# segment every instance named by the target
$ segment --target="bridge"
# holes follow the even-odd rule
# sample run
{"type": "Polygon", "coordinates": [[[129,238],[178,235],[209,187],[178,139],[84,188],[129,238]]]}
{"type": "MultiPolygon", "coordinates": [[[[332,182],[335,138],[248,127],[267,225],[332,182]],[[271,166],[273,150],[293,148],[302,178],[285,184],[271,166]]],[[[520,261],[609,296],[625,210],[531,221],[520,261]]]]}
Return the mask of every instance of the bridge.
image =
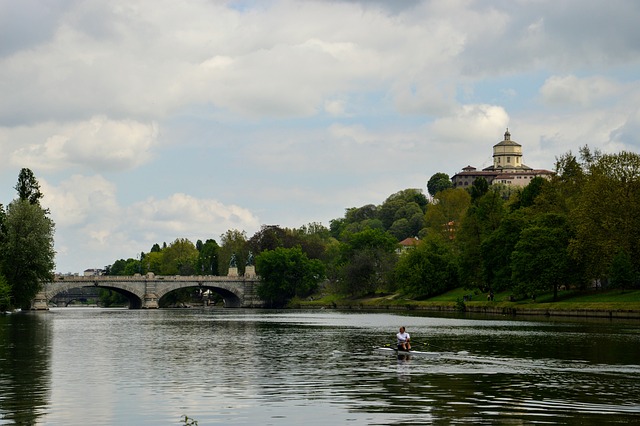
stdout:
{"type": "Polygon", "coordinates": [[[37,294],[32,302],[32,310],[49,310],[48,302],[61,292],[74,288],[92,286],[110,289],[118,292],[128,298],[130,309],[159,309],[158,301],[165,295],[175,290],[190,287],[198,287],[204,290],[208,289],[217,293],[223,298],[225,307],[261,307],[265,304],[257,295],[256,289],[260,281],[252,269],[241,276],[232,273],[227,276],[210,276],[206,275],[186,276],[157,276],[151,273],[144,275],[137,274],[133,276],[56,276],[53,281],[44,285],[42,290],[37,294]]]}

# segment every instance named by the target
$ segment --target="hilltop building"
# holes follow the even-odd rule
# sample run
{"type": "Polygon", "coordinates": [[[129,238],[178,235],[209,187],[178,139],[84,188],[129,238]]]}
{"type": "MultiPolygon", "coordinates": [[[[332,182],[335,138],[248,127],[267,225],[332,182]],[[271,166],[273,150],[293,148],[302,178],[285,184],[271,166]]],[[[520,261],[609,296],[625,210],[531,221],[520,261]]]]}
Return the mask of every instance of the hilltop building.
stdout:
{"type": "Polygon", "coordinates": [[[554,172],[542,169],[534,169],[526,165],[522,161],[522,146],[511,139],[511,135],[507,127],[502,141],[493,146],[493,165],[485,168],[480,171],[470,165],[463,168],[462,171],[454,175],[451,179],[455,187],[467,187],[473,184],[474,180],[479,177],[485,178],[489,184],[500,183],[508,185],[523,187],[527,185],[535,177],[540,177],[549,178],[554,175],[554,172]]]}

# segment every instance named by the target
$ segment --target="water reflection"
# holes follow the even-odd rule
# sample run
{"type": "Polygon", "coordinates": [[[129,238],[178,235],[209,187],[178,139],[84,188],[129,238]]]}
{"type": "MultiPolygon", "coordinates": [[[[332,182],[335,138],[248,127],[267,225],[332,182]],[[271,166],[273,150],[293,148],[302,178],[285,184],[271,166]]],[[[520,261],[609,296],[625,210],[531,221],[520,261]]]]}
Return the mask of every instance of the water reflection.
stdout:
{"type": "Polygon", "coordinates": [[[0,315],[0,390],[0,419],[10,421],[16,424],[36,424],[39,418],[44,415],[49,404],[50,390],[50,351],[51,325],[46,316],[29,313],[20,313],[8,315],[0,315]]]}
{"type": "Polygon", "coordinates": [[[589,323],[454,318],[376,313],[236,310],[207,309],[142,311],[62,308],[43,315],[24,315],[15,319],[1,318],[0,382],[13,396],[0,395],[0,404],[5,420],[33,424],[177,424],[182,414],[197,419],[201,425],[220,423],[296,425],[355,424],[456,424],[603,423],[621,421],[632,423],[640,418],[639,356],[640,323],[605,322],[589,323]],[[426,349],[440,352],[438,358],[399,357],[378,353],[373,348],[392,343],[400,324],[406,325],[416,343],[426,343],[426,349]],[[24,387],[35,380],[17,372],[27,367],[41,372],[38,386],[24,387]],[[25,339],[28,334],[32,354],[20,354],[14,346],[25,339]],[[33,399],[25,389],[41,391],[40,399],[33,399]]]}

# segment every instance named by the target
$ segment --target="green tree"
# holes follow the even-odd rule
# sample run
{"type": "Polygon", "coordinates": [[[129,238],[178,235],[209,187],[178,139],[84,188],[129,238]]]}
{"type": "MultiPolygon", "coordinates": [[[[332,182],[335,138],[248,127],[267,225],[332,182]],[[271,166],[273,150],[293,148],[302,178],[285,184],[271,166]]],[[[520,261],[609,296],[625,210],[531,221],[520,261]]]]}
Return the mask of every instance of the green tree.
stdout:
{"type": "Polygon", "coordinates": [[[249,249],[249,248],[245,231],[233,230],[229,230],[221,235],[218,259],[218,272],[223,275],[228,274],[230,260],[232,255],[235,254],[236,256],[239,273],[243,273],[245,264],[249,249]]]}
{"type": "Polygon", "coordinates": [[[489,192],[489,185],[486,179],[481,177],[477,177],[474,181],[470,189],[470,193],[472,202],[476,203],[478,199],[479,199],[487,193],[489,192]]]}
{"type": "Polygon", "coordinates": [[[395,267],[394,273],[398,289],[410,297],[425,298],[441,294],[459,285],[456,260],[451,246],[440,236],[433,236],[421,241],[416,248],[401,255],[395,267]]]}
{"type": "Polygon", "coordinates": [[[470,206],[470,196],[466,190],[459,188],[453,188],[440,191],[435,195],[433,203],[428,206],[425,216],[425,221],[428,233],[442,236],[448,240],[453,240],[462,223],[462,220],[470,206]]]}
{"type": "Polygon", "coordinates": [[[521,231],[527,227],[530,220],[528,210],[521,209],[511,213],[502,220],[498,228],[491,233],[481,242],[480,253],[482,264],[482,269],[484,280],[484,284],[488,287],[487,290],[502,291],[513,288],[512,274],[511,255],[515,247],[519,240],[521,231]]]}
{"type": "Polygon", "coordinates": [[[193,243],[189,240],[185,238],[178,238],[167,247],[167,248],[163,250],[163,256],[162,275],[193,275],[195,272],[195,265],[197,261],[199,253],[193,243]]]}
{"type": "Polygon", "coordinates": [[[626,251],[620,250],[613,258],[609,271],[609,283],[610,287],[622,289],[638,288],[638,274],[634,267],[630,254],[626,251]]]}
{"type": "Polygon", "coordinates": [[[324,265],[318,259],[309,259],[305,253],[298,247],[292,248],[277,247],[276,249],[263,251],[256,258],[256,267],[261,279],[261,283],[257,290],[260,297],[274,307],[282,307],[293,297],[303,297],[307,296],[316,290],[319,282],[325,277],[324,265]]]}
{"type": "MultiPolygon", "coordinates": [[[[499,226],[506,212],[505,203],[498,188],[492,188],[474,200],[472,191],[472,202],[455,237],[455,244],[459,251],[460,282],[467,288],[483,288],[487,286],[485,279],[486,275],[483,266],[483,258],[481,249],[483,241],[491,235],[499,226]]],[[[478,189],[477,193],[483,192],[478,189]]]]}
{"type": "Polygon", "coordinates": [[[576,281],[577,271],[569,255],[568,246],[572,235],[567,218],[561,215],[550,213],[539,217],[528,227],[523,230],[511,256],[512,268],[512,276],[517,292],[524,295],[534,295],[538,293],[553,290],[554,301],[560,285],[569,285],[576,281]]]}
{"type": "Polygon", "coordinates": [[[211,239],[207,239],[201,246],[201,248],[197,251],[199,252],[196,269],[200,273],[207,275],[218,275],[218,258],[219,246],[215,240],[211,239]]]}
{"type": "Polygon", "coordinates": [[[31,204],[28,200],[16,199],[7,208],[5,221],[6,233],[3,238],[0,249],[0,271],[5,277],[11,287],[12,295],[12,305],[23,308],[30,308],[31,301],[42,286],[42,283],[53,279],[54,258],[55,254],[53,246],[54,223],[38,204],[31,204]]]}
{"type": "Polygon", "coordinates": [[[347,235],[341,246],[341,258],[338,275],[341,282],[340,291],[354,296],[372,293],[379,290],[390,290],[393,284],[392,272],[397,258],[395,251],[397,247],[397,241],[393,236],[378,229],[367,229],[360,232],[347,235]]]}
{"type": "Polygon", "coordinates": [[[24,168],[20,171],[17,184],[15,188],[17,190],[19,199],[22,200],[27,201],[31,204],[39,204],[43,195],[40,190],[40,186],[35,176],[31,170],[27,168],[24,168]]]}
{"type": "Polygon", "coordinates": [[[640,270],[640,154],[629,152],[603,155],[598,153],[592,154],[584,147],[582,153],[585,166],[588,172],[584,180],[580,193],[576,198],[576,206],[570,212],[571,222],[575,224],[576,238],[572,240],[571,247],[572,256],[586,266],[588,278],[597,279],[606,277],[615,254],[621,250],[628,251],[636,270],[640,270]]]}
{"type": "Polygon", "coordinates": [[[427,187],[428,192],[433,198],[439,192],[448,189],[453,188],[453,184],[450,178],[446,173],[438,172],[431,176],[432,177],[428,180],[427,187]]]}
{"type": "Polygon", "coordinates": [[[1,273],[0,276],[0,313],[7,311],[11,308],[11,288],[6,279],[1,273]]]}

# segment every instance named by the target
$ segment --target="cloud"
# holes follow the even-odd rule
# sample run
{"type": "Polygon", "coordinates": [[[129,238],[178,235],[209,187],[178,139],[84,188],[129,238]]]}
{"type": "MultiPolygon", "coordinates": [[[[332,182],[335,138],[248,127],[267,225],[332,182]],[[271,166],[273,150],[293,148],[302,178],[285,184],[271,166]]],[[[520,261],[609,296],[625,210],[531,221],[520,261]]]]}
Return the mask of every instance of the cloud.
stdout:
{"type": "Polygon", "coordinates": [[[218,239],[227,229],[239,229],[254,232],[259,230],[260,220],[247,209],[236,205],[226,205],[216,200],[198,198],[182,193],[173,194],[163,199],[153,197],[128,205],[122,205],[117,201],[117,186],[100,175],[91,176],[74,175],[55,186],[45,180],[40,182],[44,195],[43,205],[50,209],[52,218],[56,224],[56,251],[64,266],[70,262],[79,263],[88,267],[100,267],[122,257],[134,257],[140,250],[147,251],[155,243],[170,242],[178,238],[188,238],[194,240],[208,238],[218,239]]]}
{"type": "Polygon", "coordinates": [[[42,123],[31,127],[22,126],[15,128],[0,128],[0,144],[4,145],[13,165],[21,166],[25,165],[40,170],[62,170],[72,167],[80,167],[95,171],[118,170],[125,170],[137,167],[151,159],[153,147],[157,142],[158,129],[156,123],[146,124],[131,120],[112,120],[104,116],[96,116],[86,121],[61,123],[53,122],[42,123]],[[20,141],[15,148],[11,141],[20,141]]]}
{"type": "Polygon", "coordinates": [[[606,78],[595,76],[584,78],[579,78],[573,75],[565,76],[553,76],[548,78],[544,83],[540,90],[543,101],[548,105],[553,106],[567,106],[572,105],[589,106],[598,101],[604,99],[619,95],[621,91],[620,85],[606,78]]]}
{"type": "Polygon", "coordinates": [[[452,115],[435,120],[431,127],[435,139],[454,143],[466,142],[474,140],[492,140],[499,136],[509,124],[509,116],[506,111],[501,106],[482,104],[472,105],[462,105],[452,115]]]}

